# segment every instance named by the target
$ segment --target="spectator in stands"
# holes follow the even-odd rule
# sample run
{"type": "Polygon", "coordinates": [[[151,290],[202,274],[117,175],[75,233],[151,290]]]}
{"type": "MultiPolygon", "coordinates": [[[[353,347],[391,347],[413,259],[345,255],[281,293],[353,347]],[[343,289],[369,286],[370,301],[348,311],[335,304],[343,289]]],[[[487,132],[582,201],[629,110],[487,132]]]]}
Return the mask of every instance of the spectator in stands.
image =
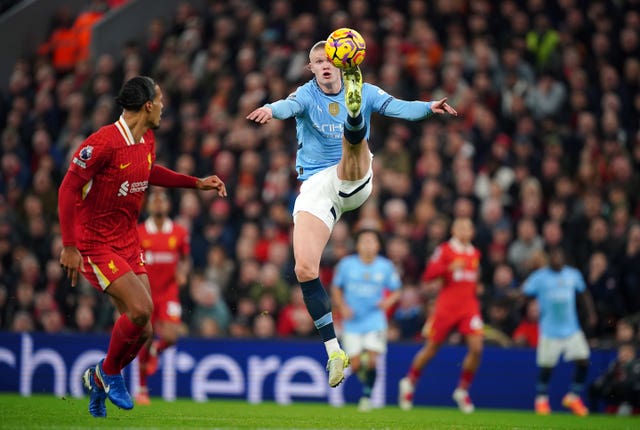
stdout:
{"type": "Polygon", "coordinates": [[[610,365],[606,372],[598,377],[589,387],[589,393],[590,405],[592,410],[599,410],[601,401],[605,402],[605,411],[608,413],[616,413],[619,415],[629,415],[640,407],[640,360],[636,358],[636,350],[634,345],[630,343],[623,343],[618,347],[616,359],[610,365]]]}
{"type": "MultiPolygon", "coordinates": [[[[514,267],[519,278],[523,279],[530,272],[530,260],[535,252],[543,249],[543,240],[539,235],[534,220],[530,218],[522,218],[517,225],[517,235],[514,241],[509,245],[508,254],[508,262],[514,267]]],[[[524,196],[525,199],[529,197],[524,196]]]]}
{"type": "Polygon", "coordinates": [[[536,348],[538,344],[539,334],[539,328],[538,324],[540,310],[536,299],[528,299],[524,308],[524,314],[518,325],[513,333],[512,338],[515,345],[520,346],[526,346],[532,348],[536,348]]]}

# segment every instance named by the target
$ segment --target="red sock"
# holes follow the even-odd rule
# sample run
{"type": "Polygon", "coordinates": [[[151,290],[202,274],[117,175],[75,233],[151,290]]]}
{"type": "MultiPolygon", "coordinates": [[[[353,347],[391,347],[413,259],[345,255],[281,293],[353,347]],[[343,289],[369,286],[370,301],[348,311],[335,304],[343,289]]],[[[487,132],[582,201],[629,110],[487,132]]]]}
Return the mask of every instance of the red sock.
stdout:
{"type": "MultiPolygon", "coordinates": [[[[103,363],[102,367],[105,373],[111,375],[119,374],[122,368],[121,365],[123,359],[136,343],[138,343],[140,336],[144,330],[144,326],[138,326],[131,322],[126,314],[122,314],[116,322],[112,330],[111,337],[106,357],[103,363]]],[[[138,351],[140,346],[138,344],[138,351]]]]}
{"type": "Polygon", "coordinates": [[[147,346],[143,346],[140,350],[138,354],[139,366],[139,383],[140,387],[146,387],[147,383],[147,377],[145,369],[149,358],[149,349],[147,346]]]}
{"type": "Polygon", "coordinates": [[[142,388],[146,388],[147,386],[147,376],[145,371],[141,368],[139,372],[139,387],[142,388]]]}
{"type": "Polygon", "coordinates": [[[132,343],[127,351],[121,358],[120,364],[120,368],[123,369],[134,359],[143,348],[146,343],[148,338],[140,336],[136,341],[132,343]]]}
{"type": "Polygon", "coordinates": [[[414,386],[420,378],[422,371],[421,369],[418,369],[412,366],[409,371],[407,375],[407,376],[414,386]]]}
{"type": "Polygon", "coordinates": [[[155,342],[155,344],[157,355],[160,355],[162,351],[166,350],[169,347],[173,345],[173,344],[168,342],[163,339],[159,339],[159,340],[155,342]]]}
{"type": "Polygon", "coordinates": [[[471,371],[463,369],[461,373],[460,380],[458,386],[460,388],[467,390],[470,386],[473,380],[475,375],[475,371],[471,371]]]}

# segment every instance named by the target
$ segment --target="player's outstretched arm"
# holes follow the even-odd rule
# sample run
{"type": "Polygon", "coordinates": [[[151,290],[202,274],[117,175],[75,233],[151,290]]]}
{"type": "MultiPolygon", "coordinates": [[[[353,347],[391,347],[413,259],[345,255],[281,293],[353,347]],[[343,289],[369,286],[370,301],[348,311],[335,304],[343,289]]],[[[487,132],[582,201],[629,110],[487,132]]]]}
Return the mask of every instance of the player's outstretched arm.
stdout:
{"type": "Polygon", "coordinates": [[[446,98],[434,101],[427,102],[415,100],[410,101],[399,99],[392,97],[383,92],[372,94],[375,98],[374,107],[378,112],[384,116],[412,121],[416,121],[424,119],[435,114],[449,114],[457,116],[457,111],[446,102],[446,98]]]}
{"type": "Polygon", "coordinates": [[[200,190],[216,190],[219,197],[226,197],[227,195],[226,187],[224,183],[220,178],[215,175],[213,175],[202,179],[198,179],[196,184],[196,188],[200,190]]]}
{"type": "Polygon", "coordinates": [[[149,184],[170,188],[196,188],[202,190],[217,190],[220,197],[227,197],[226,188],[224,182],[214,175],[202,179],[179,173],[162,166],[154,164],[152,167],[149,178],[149,184]]]}

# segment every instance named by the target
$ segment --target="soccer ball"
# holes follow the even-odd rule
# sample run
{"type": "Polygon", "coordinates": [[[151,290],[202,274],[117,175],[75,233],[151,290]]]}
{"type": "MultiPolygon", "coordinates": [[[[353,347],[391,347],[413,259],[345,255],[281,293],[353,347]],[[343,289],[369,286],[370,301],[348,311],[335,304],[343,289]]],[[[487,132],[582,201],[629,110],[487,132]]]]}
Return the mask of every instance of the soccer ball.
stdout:
{"type": "Polygon", "coordinates": [[[325,43],[325,51],[328,58],[336,67],[343,69],[353,68],[359,65],[364,60],[366,51],[366,44],[364,38],[355,30],[348,28],[341,28],[332,32],[325,43]]]}

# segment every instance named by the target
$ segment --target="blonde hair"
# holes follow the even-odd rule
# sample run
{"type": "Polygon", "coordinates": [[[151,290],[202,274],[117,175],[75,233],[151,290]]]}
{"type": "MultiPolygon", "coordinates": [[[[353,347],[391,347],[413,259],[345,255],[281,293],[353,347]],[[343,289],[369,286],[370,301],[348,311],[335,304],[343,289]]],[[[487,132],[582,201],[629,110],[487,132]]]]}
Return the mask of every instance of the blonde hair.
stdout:
{"type": "Polygon", "coordinates": [[[324,47],[326,43],[325,39],[320,41],[316,42],[311,48],[309,52],[309,59],[311,59],[311,56],[313,52],[317,50],[322,49],[324,50],[324,47]]]}

